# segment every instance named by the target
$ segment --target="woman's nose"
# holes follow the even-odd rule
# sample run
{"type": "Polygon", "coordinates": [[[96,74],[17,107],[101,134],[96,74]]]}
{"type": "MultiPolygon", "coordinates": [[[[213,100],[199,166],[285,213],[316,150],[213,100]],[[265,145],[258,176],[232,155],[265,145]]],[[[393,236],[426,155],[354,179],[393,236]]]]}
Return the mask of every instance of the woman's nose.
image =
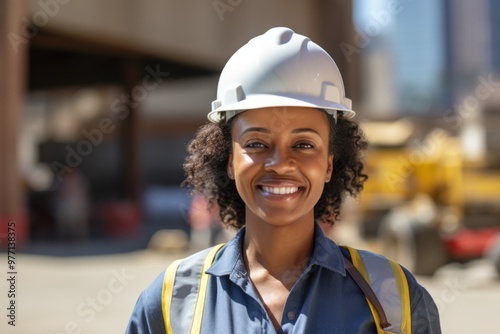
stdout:
{"type": "Polygon", "coordinates": [[[270,156],[266,160],[265,165],[265,169],[269,171],[273,171],[279,174],[285,174],[296,169],[296,165],[295,161],[288,150],[279,148],[275,148],[272,152],[270,156]]]}

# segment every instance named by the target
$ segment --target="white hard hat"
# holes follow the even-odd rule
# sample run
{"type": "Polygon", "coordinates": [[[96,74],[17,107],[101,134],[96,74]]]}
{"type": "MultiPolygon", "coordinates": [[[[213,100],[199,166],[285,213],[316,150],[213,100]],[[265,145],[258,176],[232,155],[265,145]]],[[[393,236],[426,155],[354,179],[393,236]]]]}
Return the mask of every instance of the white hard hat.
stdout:
{"type": "Polygon", "coordinates": [[[306,37],[295,33],[289,28],[279,27],[268,30],[265,34],[255,37],[242,47],[229,59],[222,72],[219,80],[217,92],[217,100],[212,102],[212,109],[208,116],[209,121],[216,123],[222,120],[228,120],[238,113],[247,110],[268,107],[307,107],[323,109],[337,118],[337,112],[341,112],[344,117],[351,118],[356,114],[351,108],[351,100],[345,97],[343,80],[336,64],[326,51],[306,37]]]}

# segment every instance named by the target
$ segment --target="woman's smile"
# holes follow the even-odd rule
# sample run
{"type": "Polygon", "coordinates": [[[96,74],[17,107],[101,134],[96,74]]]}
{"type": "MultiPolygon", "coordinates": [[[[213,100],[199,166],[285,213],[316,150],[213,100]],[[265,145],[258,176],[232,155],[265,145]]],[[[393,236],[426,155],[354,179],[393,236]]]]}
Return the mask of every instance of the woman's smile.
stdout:
{"type": "Polygon", "coordinates": [[[260,187],[263,191],[270,194],[281,195],[288,195],[296,193],[299,189],[298,187],[273,187],[264,186],[260,187]]]}
{"type": "Polygon", "coordinates": [[[257,187],[261,194],[264,198],[270,201],[286,202],[291,201],[295,199],[301,194],[302,187],[286,185],[280,186],[267,186],[263,185],[257,187]]]}

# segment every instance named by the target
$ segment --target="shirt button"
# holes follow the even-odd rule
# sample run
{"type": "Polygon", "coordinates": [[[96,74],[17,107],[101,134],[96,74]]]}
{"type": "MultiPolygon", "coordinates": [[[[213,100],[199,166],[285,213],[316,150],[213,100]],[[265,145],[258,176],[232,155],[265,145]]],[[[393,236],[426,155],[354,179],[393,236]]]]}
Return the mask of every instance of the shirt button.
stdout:
{"type": "Polygon", "coordinates": [[[287,314],[288,321],[289,320],[294,320],[295,318],[295,312],[291,311],[290,310],[287,314]]]}

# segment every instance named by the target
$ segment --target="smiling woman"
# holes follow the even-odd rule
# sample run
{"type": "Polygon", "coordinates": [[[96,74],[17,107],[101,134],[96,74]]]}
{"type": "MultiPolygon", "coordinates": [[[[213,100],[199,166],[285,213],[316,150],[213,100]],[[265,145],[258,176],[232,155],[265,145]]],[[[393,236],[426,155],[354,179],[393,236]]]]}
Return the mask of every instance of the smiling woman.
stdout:
{"type": "Polygon", "coordinates": [[[227,122],[209,123],[202,127],[188,147],[188,156],[184,166],[187,176],[185,184],[206,196],[210,203],[219,205],[221,221],[238,229],[245,224],[245,203],[238,192],[236,182],[230,182],[234,174],[228,167],[231,152],[236,148],[242,148],[242,152],[247,152],[247,157],[258,155],[258,147],[265,151],[264,136],[269,140],[272,135],[279,137],[287,127],[293,136],[288,140],[299,139],[303,136],[303,142],[298,141],[294,151],[301,154],[317,156],[318,147],[312,147],[313,140],[320,140],[325,154],[322,158],[326,164],[326,154],[334,157],[329,182],[324,182],[324,191],[314,207],[314,219],[331,224],[340,217],[340,208],[343,198],[347,195],[355,196],[360,190],[367,176],[362,173],[363,167],[361,152],[368,146],[357,124],[341,116],[336,121],[323,110],[308,109],[297,107],[276,107],[259,110],[252,110],[244,114],[250,116],[255,113],[254,120],[259,116],[264,119],[264,127],[258,128],[245,124],[246,117],[238,121],[239,116],[227,122]],[[260,142],[256,139],[246,142],[247,148],[241,147],[241,142],[253,134],[259,134],[260,142]],[[323,127],[323,138],[317,131],[305,131],[304,124],[311,124],[311,130],[323,127]],[[236,135],[236,130],[230,131],[233,121],[242,133],[233,143],[233,139],[236,135]],[[275,120],[286,112],[287,118],[278,125],[275,120]],[[305,149],[306,144],[312,146],[305,149]],[[247,127],[240,130],[243,125],[247,127]]]}
{"type": "Polygon", "coordinates": [[[360,192],[367,177],[363,172],[361,153],[367,144],[357,124],[349,119],[354,116],[350,100],[345,97],[342,78],[335,63],[325,51],[307,38],[285,28],[275,28],[252,40],[235,53],[226,65],[219,80],[218,95],[208,116],[211,123],[202,126],[188,147],[188,154],[184,166],[187,176],[185,183],[194,193],[204,195],[212,207],[218,206],[221,220],[238,231],[235,237],[226,244],[203,251],[175,262],[144,291],[138,301],[128,327],[127,333],[409,333],[441,333],[436,306],[426,290],[418,284],[410,273],[394,262],[372,253],[339,246],[323,234],[319,223],[332,224],[339,219],[342,200],[348,195],[355,196],[360,192]]]}

